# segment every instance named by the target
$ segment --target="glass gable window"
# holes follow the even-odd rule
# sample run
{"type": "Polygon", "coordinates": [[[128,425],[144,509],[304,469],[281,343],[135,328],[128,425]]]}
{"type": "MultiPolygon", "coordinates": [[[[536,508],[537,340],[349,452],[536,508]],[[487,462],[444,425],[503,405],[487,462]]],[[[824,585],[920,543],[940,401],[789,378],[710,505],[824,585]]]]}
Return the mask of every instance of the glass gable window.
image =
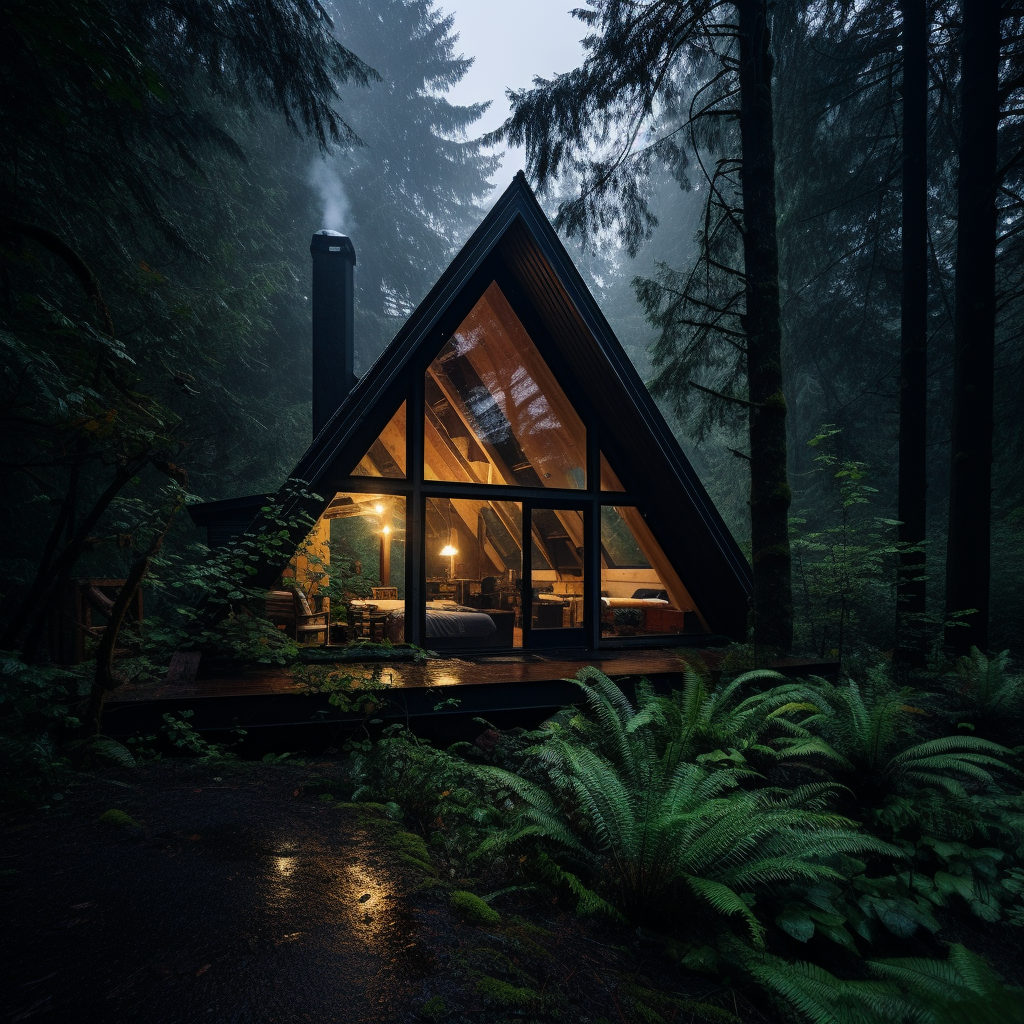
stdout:
{"type": "Polygon", "coordinates": [[[377,439],[352,472],[352,476],[362,476],[392,478],[404,478],[406,474],[406,404],[404,401],[377,439]]]}
{"type": "Polygon", "coordinates": [[[336,493],[307,544],[311,556],[295,561],[293,575],[308,577],[307,589],[320,632],[332,643],[366,640],[416,643],[436,651],[476,653],[565,647],[632,646],[631,640],[708,633],[708,624],[634,503],[637,484],[626,471],[622,447],[613,452],[615,467],[601,448],[598,422],[588,439],[586,425],[497,283],[492,281],[422,374],[395,383],[393,403],[406,397],[354,468],[346,493],[336,493]],[[414,516],[414,500],[423,516],[409,534],[417,549],[406,552],[406,515],[414,516]],[[422,442],[422,464],[407,464],[407,452],[418,451],[422,442]],[[419,583],[406,593],[407,563],[419,583]],[[422,428],[422,439],[407,434],[422,428]]]}
{"type": "Polygon", "coordinates": [[[601,510],[601,634],[604,638],[706,632],[706,625],[698,609],[637,508],[621,506],[603,506],[601,510]]]}
{"type": "Polygon", "coordinates": [[[618,477],[608,462],[603,452],[600,455],[601,491],[618,491],[620,492],[625,490],[618,477]]]}
{"type": "Polygon", "coordinates": [[[579,489],[586,488],[586,435],[584,425],[496,283],[492,283],[428,368],[425,379],[424,478],[433,480],[579,489]]]}
{"type": "Polygon", "coordinates": [[[463,498],[427,498],[426,503],[424,542],[426,577],[426,647],[438,649],[457,647],[461,649],[522,647],[521,603],[519,582],[522,576],[522,508],[521,503],[463,498]]]}

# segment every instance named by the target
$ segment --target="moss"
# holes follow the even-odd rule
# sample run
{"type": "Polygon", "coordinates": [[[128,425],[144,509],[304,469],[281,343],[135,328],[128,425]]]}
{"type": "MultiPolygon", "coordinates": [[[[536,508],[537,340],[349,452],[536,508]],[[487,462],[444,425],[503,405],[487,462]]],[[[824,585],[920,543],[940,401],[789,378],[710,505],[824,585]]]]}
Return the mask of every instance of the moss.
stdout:
{"type": "Polygon", "coordinates": [[[511,946],[528,955],[546,959],[551,958],[553,954],[540,944],[537,940],[554,939],[553,933],[547,930],[534,925],[517,915],[503,930],[502,934],[511,946]]]}
{"type": "Polygon", "coordinates": [[[422,873],[429,875],[435,875],[436,871],[432,863],[428,849],[422,837],[414,833],[401,830],[396,830],[384,839],[390,847],[398,853],[400,860],[422,873]]]}
{"type": "Polygon", "coordinates": [[[555,939],[555,932],[537,925],[525,918],[517,915],[512,918],[512,923],[516,930],[537,939],[555,939]]]}
{"type": "Polygon", "coordinates": [[[98,821],[105,824],[119,827],[142,828],[141,824],[124,811],[117,809],[110,809],[99,816],[98,821]]]}
{"type": "Polygon", "coordinates": [[[466,947],[456,959],[475,976],[501,976],[519,983],[527,983],[532,979],[504,952],[489,945],[473,944],[466,947]]]}
{"type": "Polygon", "coordinates": [[[523,1007],[539,999],[538,993],[534,990],[529,988],[521,988],[489,976],[482,976],[476,980],[476,990],[487,1001],[495,1005],[503,1007],[523,1007]]]}
{"type": "Polygon", "coordinates": [[[435,1021],[440,1019],[447,1015],[448,1011],[444,1000],[439,996],[433,996],[425,1002],[420,1011],[420,1015],[423,1019],[435,1021]]]}
{"type": "Polygon", "coordinates": [[[500,914],[479,897],[472,893],[465,891],[456,891],[451,894],[450,903],[453,910],[463,921],[472,924],[496,924],[500,922],[501,918],[500,914]]]}
{"type": "Polygon", "coordinates": [[[395,805],[387,805],[375,802],[338,802],[340,808],[357,811],[369,822],[383,821],[391,821],[395,819],[395,805]]]}
{"type": "Polygon", "coordinates": [[[769,396],[761,403],[762,408],[777,411],[785,412],[787,408],[786,400],[782,391],[778,390],[769,396]]]}
{"type": "Polygon", "coordinates": [[[429,875],[436,873],[434,867],[429,863],[405,854],[400,854],[398,859],[418,872],[429,875]]]}

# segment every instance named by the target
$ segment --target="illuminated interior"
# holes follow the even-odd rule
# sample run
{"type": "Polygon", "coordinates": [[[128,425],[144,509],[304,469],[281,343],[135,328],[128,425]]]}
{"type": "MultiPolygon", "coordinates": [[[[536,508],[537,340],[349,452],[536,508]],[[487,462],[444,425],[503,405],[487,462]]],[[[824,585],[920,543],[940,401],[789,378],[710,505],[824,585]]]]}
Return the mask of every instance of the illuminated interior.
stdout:
{"type": "Polygon", "coordinates": [[[432,650],[475,652],[593,645],[605,641],[708,632],[706,621],[646,522],[641,501],[629,492],[603,451],[592,452],[597,480],[587,480],[588,443],[596,447],[596,429],[591,433],[499,286],[492,282],[429,364],[406,382],[405,399],[351,472],[351,489],[336,493],[290,570],[308,594],[312,610],[329,616],[328,643],[364,640],[398,643],[417,635],[422,646],[432,650]],[[418,409],[422,386],[422,465],[408,465],[417,447],[407,435],[409,407],[418,409]],[[407,504],[418,492],[423,516],[407,536],[407,504]],[[406,587],[407,576],[420,581],[414,591],[406,587]],[[359,486],[372,486],[377,493],[358,493],[359,486]]]}
{"type": "Polygon", "coordinates": [[[583,423],[498,286],[493,282],[431,363],[425,378],[425,432],[424,479],[541,487],[586,488],[586,432],[583,423]]]}
{"type": "Polygon", "coordinates": [[[603,506],[601,512],[601,637],[623,637],[706,632],[706,625],[680,578],[654,537],[638,508],[626,506],[603,506]]]}
{"type": "Polygon", "coordinates": [[[424,549],[426,580],[425,627],[428,647],[457,647],[470,650],[517,648],[524,646],[519,596],[522,576],[522,506],[519,502],[462,498],[427,498],[426,503],[424,549]]]}
{"type": "Polygon", "coordinates": [[[352,472],[352,476],[363,476],[393,478],[404,478],[406,474],[406,405],[404,401],[398,410],[373,444],[352,472]]]}

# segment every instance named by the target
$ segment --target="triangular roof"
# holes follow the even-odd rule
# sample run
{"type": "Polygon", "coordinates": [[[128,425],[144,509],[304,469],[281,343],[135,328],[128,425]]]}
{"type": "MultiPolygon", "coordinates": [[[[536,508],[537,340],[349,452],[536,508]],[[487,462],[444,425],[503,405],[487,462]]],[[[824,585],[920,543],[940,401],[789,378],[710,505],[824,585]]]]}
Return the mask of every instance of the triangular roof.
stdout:
{"type": "MultiPolygon", "coordinates": [[[[397,335],[358,383],[302,456],[287,486],[306,490],[306,497],[288,497],[286,512],[301,509],[317,518],[406,396],[409,374],[421,374],[489,283],[498,281],[576,406],[601,424],[599,444],[628,493],[647,495],[646,519],[713,631],[742,639],[752,584],[748,564],[532,192],[520,171],[397,335]],[[310,492],[324,495],[321,503],[308,497],[310,492]]],[[[283,566],[267,562],[258,581],[269,586],[283,566]]],[[[249,532],[261,528],[258,519],[249,532]]]]}

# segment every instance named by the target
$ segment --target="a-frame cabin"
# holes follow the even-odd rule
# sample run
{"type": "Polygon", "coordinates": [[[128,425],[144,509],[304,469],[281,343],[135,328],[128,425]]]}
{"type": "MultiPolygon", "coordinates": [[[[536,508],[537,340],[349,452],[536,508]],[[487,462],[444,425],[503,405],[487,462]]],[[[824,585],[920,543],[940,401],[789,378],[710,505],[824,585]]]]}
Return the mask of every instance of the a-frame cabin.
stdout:
{"type": "MultiPolygon", "coordinates": [[[[315,553],[313,571],[306,556],[262,566],[260,584],[274,591],[284,572],[305,588],[315,611],[323,611],[324,573],[330,573],[327,541],[335,553],[336,569],[378,587],[330,613],[337,627],[314,635],[327,641],[370,635],[460,654],[708,643],[714,637],[744,638],[751,585],[750,568],[520,172],[374,366],[344,396],[352,366],[337,368],[340,405],[319,431],[283,491],[279,507],[285,520],[303,511],[317,521],[305,547],[315,553]]],[[[249,525],[250,532],[269,528],[257,513],[265,496],[192,506],[193,520],[207,527],[212,544],[249,525]]],[[[352,250],[344,238],[329,253],[352,250]]]]}

